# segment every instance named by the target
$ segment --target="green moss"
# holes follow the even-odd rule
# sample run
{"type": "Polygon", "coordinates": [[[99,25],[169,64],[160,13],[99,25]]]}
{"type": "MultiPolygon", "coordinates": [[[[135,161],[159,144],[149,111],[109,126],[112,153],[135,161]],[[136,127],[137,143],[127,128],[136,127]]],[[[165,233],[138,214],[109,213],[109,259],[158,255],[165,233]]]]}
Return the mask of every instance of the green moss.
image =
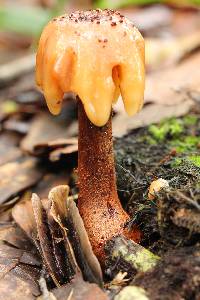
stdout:
{"type": "Polygon", "coordinates": [[[192,162],[195,166],[200,167],[200,155],[191,155],[193,156],[188,156],[188,160],[192,162]]]}
{"type": "Polygon", "coordinates": [[[195,151],[200,142],[200,137],[194,136],[183,136],[182,138],[178,140],[178,139],[173,140],[169,142],[169,145],[174,148],[175,148],[178,153],[183,153],[188,152],[195,151]]]}
{"type": "Polygon", "coordinates": [[[163,121],[163,122],[158,125],[150,125],[148,129],[148,131],[152,137],[152,138],[158,142],[164,141],[169,135],[170,138],[174,138],[177,137],[181,134],[183,133],[184,129],[183,125],[183,121],[180,119],[171,118],[171,119],[163,121]]]}
{"type": "Polygon", "coordinates": [[[197,123],[198,119],[198,117],[194,115],[186,115],[183,119],[184,124],[187,126],[195,125],[197,123]]]}

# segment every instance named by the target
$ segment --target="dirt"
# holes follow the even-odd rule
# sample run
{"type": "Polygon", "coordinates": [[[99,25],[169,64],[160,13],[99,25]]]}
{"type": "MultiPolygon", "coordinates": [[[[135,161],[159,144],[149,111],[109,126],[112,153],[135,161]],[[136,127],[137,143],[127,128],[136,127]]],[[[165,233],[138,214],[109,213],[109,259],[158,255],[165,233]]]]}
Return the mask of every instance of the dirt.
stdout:
{"type": "Polygon", "coordinates": [[[199,299],[200,295],[200,266],[199,255],[200,247],[199,243],[200,239],[200,178],[199,149],[200,141],[198,136],[200,128],[199,115],[192,114],[180,119],[170,119],[158,125],[133,131],[126,136],[115,141],[115,148],[118,192],[125,208],[132,217],[132,224],[136,223],[143,233],[142,245],[161,257],[161,261],[154,270],[136,276],[125,262],[121,262],[121,271],[128,272],[128,279],[132,278],[133,282],[130,284],[138,285],[146,290],[150,299],[199,299]],[[154,200],[148,200],[148,189],[151,182],[159,177],[167,180],[170,188],[164,189],[157,193],[154,200]]]}
{"type": "Polygon", "coordinates": [[[163,258],[161,263],[152,271],[146,273],[135,277],[135,278],[131,284],[140,286],[144,288],[147,292],[150,299],[159,300],[159,299],[166,300],[180,300],[182,299],[189,300],[193,299],[196,300],[200,299],[200,249],[199,245],[194,247],[185,247],[174,250],[166,253],[163,258]]]}

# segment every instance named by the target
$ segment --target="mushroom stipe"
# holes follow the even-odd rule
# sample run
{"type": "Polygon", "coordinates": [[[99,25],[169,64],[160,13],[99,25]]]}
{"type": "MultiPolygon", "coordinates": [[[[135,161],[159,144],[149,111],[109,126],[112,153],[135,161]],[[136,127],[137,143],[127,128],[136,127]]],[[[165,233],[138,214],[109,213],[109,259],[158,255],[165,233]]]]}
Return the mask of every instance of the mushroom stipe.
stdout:
{"type": "Polygon", "coordinates": [[[140,238],[140,233],[136,228],[129,231],[126,225],[129,220],[128,214],[124,211],[118,198],[116,183],[116,177],[115,173],[113,149],[112,132],[112,127],[111,116],[105,126],[101,127],[98,127],[91,123],[87,117],[81,101],[79,99],[78,104],[79,136],[79,142],[78,146],[79,150],[78,164],[79,184],[79,190],[78,207],[95,254],[103,264],[105,243],[117,235],[122,233],[127,237],[139,242],[140,238]]]}

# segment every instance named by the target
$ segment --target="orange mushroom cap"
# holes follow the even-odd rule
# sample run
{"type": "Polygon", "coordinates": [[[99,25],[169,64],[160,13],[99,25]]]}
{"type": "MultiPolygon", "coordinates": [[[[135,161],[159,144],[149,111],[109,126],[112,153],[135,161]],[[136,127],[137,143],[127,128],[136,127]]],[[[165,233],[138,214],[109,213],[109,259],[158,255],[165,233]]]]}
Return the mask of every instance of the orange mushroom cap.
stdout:
{"type": "Polygon", "coordinates": [[[144,41],[140,33],[132,23],[118,12],[111,10],[98,10],[81,12],[77,11],[69,15],[64,15],[54,19],[49,23],[44,30],[40,39],[37,55],[36,68],[36,81],[43,91],[50,111],[54,114],[58,114],[61,110],[61,106],[64,93],[69,92],[73,92],[77,94],[83,103],[85,111],[90,121],[97,126],[102,126],[106,124],[111,113],[112,103],[116,101],[121,93],[126,111],[130,115],[136,114],[142,106],[143,101],[145,69],[144,64],[144,41]]]}

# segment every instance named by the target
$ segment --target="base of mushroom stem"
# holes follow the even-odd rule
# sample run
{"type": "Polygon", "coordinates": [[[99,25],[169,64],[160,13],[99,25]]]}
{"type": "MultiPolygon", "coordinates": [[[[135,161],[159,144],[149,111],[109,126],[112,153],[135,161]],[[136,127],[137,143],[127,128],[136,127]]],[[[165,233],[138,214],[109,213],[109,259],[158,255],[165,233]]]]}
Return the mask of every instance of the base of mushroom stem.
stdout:
{"type": "Polygon", "coordinates": [[[116,213],[113,217],[109,219],[108,216],[102,219],[102,216],[92,216],[95,218],[86,218],[82,214],[83,221],[94,253],[97,257],[102,266],[104,266],[105,260],[106,255],[104,250],[107,243],[115,237],[119,235],[122,235],[131,240],[137,243],[141,242],[141,233],[139,229],[134,225],[130,228],[128,222],[130,221],[129,217],[127,213],[121,209],[119,213],[116,213]],[[126,222],[123,221],[126,220],[126,222]]]}

